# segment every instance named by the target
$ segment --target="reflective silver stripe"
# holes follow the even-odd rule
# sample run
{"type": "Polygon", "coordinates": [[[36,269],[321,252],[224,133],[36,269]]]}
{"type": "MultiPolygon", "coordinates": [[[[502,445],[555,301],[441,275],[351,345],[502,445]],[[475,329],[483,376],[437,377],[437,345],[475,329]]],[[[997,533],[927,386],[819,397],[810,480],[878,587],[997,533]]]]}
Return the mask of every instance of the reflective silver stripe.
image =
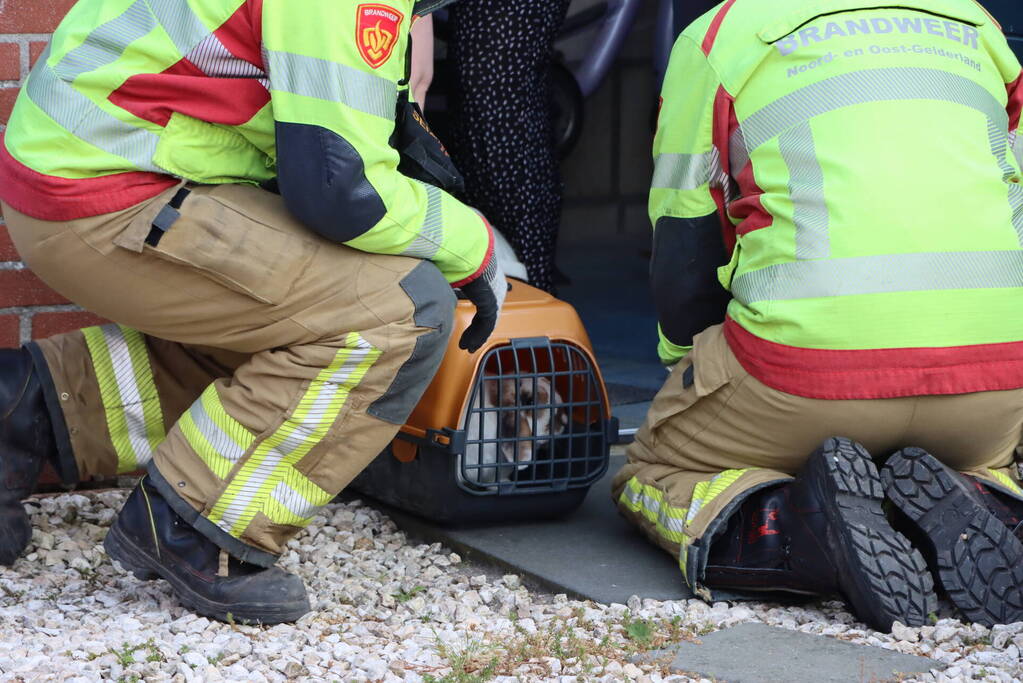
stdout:
{"type": "Polygon", "coordinates": [[[864,103],[903,100],[933,100],[955,103],[980,111],[1001,130],[1003,139],[1007,133],[1008,116],[1006,111],[984,87],[967,78],[939,70],[911,67],[893,67],[852,72],[823,80],[790,93],[767,105],[743,121],[741,125],[749,150],[753,150],[787,130],[811,118],[843,108],[864,103]]]}
{"type": "Polygon", "coordinates": [[[199,44],[209,36],[211,32],[196,15],[189,5],[188,0],[145,0],[151,10],[182,56],[189,54],[199,44]]]}
{"type": "Polygon", "coordinates": [[[70,51],[52,68],[62,80],[70,82],[83,73],[111,64],[121,57],[128,45],[151,32],[156,25],[156,21],[151,13],[145,0],[137,0],[120,15],[98,27],[88,35],[81,45],[70,51]]]}
{"type": "Polygon", "coordinates": [[[271,89],[333,102],[339,102],[359,111],[390,120],[394,119],[397,94],[397,85],[386,79],[350,66],[325,60],[290,53],[266,50],[267,62],[271,89]]]}
{"type": "Polygon", "coordinates": [[[656,523],[667,530],[681,533],[684,529],[685,525],[685,520],[670,516],[668,512],[669,505],[663,504],[654,497],[642,494],[643,506],[648,510],[656,515],[657,519],[656,523]]]}
{"type": "MultiPolygon", "coordinates": [[[[768,141],[814,117],[847,107],[872,102],[908,100],[927,100],[949,102],[974,109],[986,117],[991,151],[1003,173],[1006,182],[1016,173],[1008,160],[1008,114],[994,96],[979,84],[967,78],[939,70],[914,67],[893,67],[858,71],[840,75],[815,83],[783,96],[754,113],[740,124],[750,152],[768,141]]],[[[1015,209],[1014,191],[1010,188],[1010,201],[1013,205],[1012,222],[1020,244],[1023,245],[1023,210],[1015,209]]]]}
{"type": "Polygon", "coordinates": [[[200,398],[193,403],[189,410],[189,414],[196,427],[218,454],[233,464],[239,462],[247,449],[238,443],[217,424],[208,413],[200,398]]]}
{"type": "Polygon", "coordinates": [[[406,248],[400,255],[431,260],[439,250],[444,238],[442,203],[442,191],[432,185],[415,181],[426,190],[427,198],[427,207],[424,222],[419,234],[406,248]]]}
{"type": "Polygon", "coordinates": [[[674,532],[682,533],[685,528],[685,520],[667,515],[664,510],[659,512],[658,518],[659,522],[664,528],[674,532]]]}
{"type": "Polygon", "coordinates": [[[273,475],[276,468],[286,456],[301,446],[304,442],[301,432],[297,435],[292,433],[266,455],[263,461],[257,465],[251,475],[242,487],[235,499],[231,501],[218,524],[225,531],[229,533],[234,526],[242,517],[249,506],[254,500],[263,484],[273,475]]]}
{"type": "Polygon", "coordinates": [[[758,301],[774,301],[914,291],[963,290],[1023,287],[1023,251],[981,251],[977,252],[949,252],[867,256],[816,261],[799,261],[774,265],[738,276],[732,283],[732,295],[745,306],[758,301]]]}
{"type": "Polygon", "coordinates": [[[315,515],[320,506],[314,504],[308,500],[299,492],[289,486],[282,481],[278,483],[271,494],[274,499],[293,514],[302,519],[309,519],[315,515]]]}
{"type": "Polygon", "coordinates": [[[136,373],[124,333],[118,325],[106,325],[101,328],[106,342],[127,426],[127,437],[134,453],[137,466],[145,465],[152,459],[153,450],[147,437],[147,427],[143,407],[143,401],[136,378],[136,373]]]}
{"type": "Polygon", "coordinates": [[[750,159],[741,126],[735,129],[729,139],[729,156],[730,172],[734,177],[738,177],[744,167],[748,164],[750,159]]]}
{"type": "Polygon", "coordinates": [[[655,189],[688,190],[697,189],[710,182],[716,171],[720,169],[720,160],[718,150],[714,147],[710,152],[699,154],[686,154],[664,153],[657,156],[651,187],[655,189]]]}
{"type": "Polygon", "coordinates": [[[1009,143],[1019,166],[1023,167],[1023,135],[1019,135],[1019,131],[1012,131],[1009,136],[1009,143]]]}
{"type": "Polygon", "coordinates": [[[167,172],[152,161],[160,136],[142,127],[125,122],[105,110],[73,87],[72,82],[80,75],[113,63],[119,59],[131,43],[149,34],[159,25],[170,37],[181,55],[186,55],[211,34],[194,13],[186,0],[137,0],[120,15],[96,28],[80,46],[70,51],[52,69],[45,66],[50,52],[49,46],[25,84],[29,98],[58,124],[80,139],[108,153],[124,159],[139,170],[162,173],[167,172]]]}
{"type": "Polygon", "coordinates": [[[271,449],[262,460],[257,464],[223,514],[217,525],[229,533],[244,515],[267,480],[271,478],[282,461],[289,455],[304,445],[320,426],[326,413],[338,392],[372,351],[373,347],[359,336],[356,348],[350,353],[343,364],[324,385],[308,413],[291,433],[284,437],[281,443],[271,449]]]}
{"type": "Polygon", "coordinates": [[[641,491],[637,491],[627,485],[622,493],[633,506],[641,506],[643,495],[641,491]]]}
{"type": "Polygon", "coordinates": [[[39,59],[39,65],[33,70],[26,84],[26,91],[29,97],[39,108],[70,133],[106,152],[124,159],[140,170],[162,172],[152,161],[160,137],[147,130],[122,121],[102,109],[87,97],[59,78],[45,63],[48,51],[39,59]]]}
{"type": "Polygon", "coordinates": [[[705,499],[701,498],[692,498],[689,509],[688,509],[685,522],[691,524],[705,503],[705,499]]]}
{"type": "Polygon", "coordinates": [[[794,204],[795,244],[796,259],[828,258],[830,250],[828,230],[829,226],[829,215],[825,199],[823,174],[816,152],[811,126],[805,122],[781,134],[779,138],[779,150],[789,170],[789,194],[794,204]]]}
{"type": "Polygon", "coordinates": [[[656,524],[669,531],[680,533],[684,531],[686,520],[680,517],[671,516],[669,512],[670,506],[662,503],[654,497],[645,493],[646,487],[640,483],[641,490],[637,491],[627,485],[622,494],[633,507],[641,508],[656,516],[656,524]]]}
{"type": "Polygon", "coordinates": [[[244,78],[263,79],[266,75],[261,69],[233,55],[214,34],[210,34],[185,57],[207,76],[219,78],[244,78]]]}

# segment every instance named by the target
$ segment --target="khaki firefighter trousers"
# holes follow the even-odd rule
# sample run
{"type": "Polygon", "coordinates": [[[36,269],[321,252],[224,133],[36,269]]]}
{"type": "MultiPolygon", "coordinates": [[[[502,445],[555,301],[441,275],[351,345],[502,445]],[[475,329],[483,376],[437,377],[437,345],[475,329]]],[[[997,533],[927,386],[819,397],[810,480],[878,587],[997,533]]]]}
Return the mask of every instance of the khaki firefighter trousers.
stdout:
{"type": "Polygon", "coordinates": [[[48,402],[63,415],[73,463],[80,478],[147,469],[152,480],[179,515],[236,558],[264,566],[271,565],[292,537],[386,447],[422,395],[446,351],[456,297],[433,263],[399,256],[372,255],[321,239],[290,216],[280,197],[249,185],[195,186],[155,248],[146,242],[154,222],[178,188],[124,211],[62,223],[35,220],[2,205],[10,233],[25,262],[52,288],[81,306],[118,323],[53,337],[29,346],[38,363],[45,361],[53,381],[48,402]]]}
{"type": "Polygon", "coordinates": [[[958,395],[865,400],[815,400],[784,393],[765,386],[745,371],[729,348],[719,324],[696,336],[693,351],[675,367],[654,400],[644,423],[627,452],[627,464],[616,474],[611,491],[621,513],[655,543],[677,558],[688,586],[707,600],[713,596],[702,583],[711,542],[743,500],[757,490],[787,480],[800,471],[810,454],[829,436],[844,436],[860,442],[874,457],[885,457],[901,447],[921,446],[950,467],[981,478],[1002,490],[1023,499],[1014,457],[1023,429],[1023,389],[958,395]]]}

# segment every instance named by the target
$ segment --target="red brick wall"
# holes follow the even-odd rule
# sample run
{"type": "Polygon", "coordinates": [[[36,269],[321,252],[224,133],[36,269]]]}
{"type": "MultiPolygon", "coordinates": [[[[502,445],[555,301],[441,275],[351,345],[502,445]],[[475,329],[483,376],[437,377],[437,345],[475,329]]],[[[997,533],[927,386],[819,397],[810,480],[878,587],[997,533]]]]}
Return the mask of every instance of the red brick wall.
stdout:
{"type": "MultiPolygon", "coordinates": [[[[51,290],[24,266],[11,241],[6,227],[0,216],[0,347],[15,346],[31,339],[44,337],[101,322],[100,318],[81,310],[51,290]]],[[[0,0],[0,132],[4,129],[18,91],[31,65],[46,46],[50,34],[75,0],[0,0]]]]}

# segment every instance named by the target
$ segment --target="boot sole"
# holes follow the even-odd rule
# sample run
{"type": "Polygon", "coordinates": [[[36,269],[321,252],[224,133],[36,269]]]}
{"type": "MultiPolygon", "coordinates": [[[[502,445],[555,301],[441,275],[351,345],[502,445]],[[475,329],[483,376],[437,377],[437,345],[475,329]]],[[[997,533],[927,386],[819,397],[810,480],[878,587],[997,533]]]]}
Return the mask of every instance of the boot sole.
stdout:
{"type": "Polygon", "coordinates": [[[820,480],[826,484],[825,499],[836,502],[824,510],[832,530],[830,538],[838,569],[840,588],[858,616],[873,627],[888,633],[895,620],[910,626],[924,625],[938,606],[932,578],[923,557],[904,536],[892,528],[883,511],[883,490],[880,476],[869,454],[862,446],[846,439],[831,439],[825,445],[821,456],[810,461],[825,470],[820,480]]]}
{"type": "Polygon", "coordinates": [[[892,456],[882,474],[887,496],[927,537],[937,576],[952,601],[969,620],[989,626],[1023,621],[1023,545],[1004,524],[970,496],[953,474],[933,456],[921,449],[911,448],[892,456]]]}
{"type": "Polygon", "coordinates": [[[295,622],[311,610],[307,600],[299,605],[279,606],[226,604],[210,600],[197,593],[160,563],[139,547],[114,524],[110,529],[104,541],[104,547],[109,557],[119,563],[123,569],[130,572],[137,578],[144,581],[163,579],[169,583],[182,605],[199,614],[227,623],[261,624],[266,625],[295,622]]]}

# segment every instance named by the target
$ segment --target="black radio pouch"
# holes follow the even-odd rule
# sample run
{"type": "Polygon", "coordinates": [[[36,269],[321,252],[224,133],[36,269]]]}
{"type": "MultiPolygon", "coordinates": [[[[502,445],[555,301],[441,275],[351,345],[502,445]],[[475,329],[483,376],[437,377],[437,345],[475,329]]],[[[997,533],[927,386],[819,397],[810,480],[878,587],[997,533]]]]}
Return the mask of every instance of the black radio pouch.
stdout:
{"type": "Polygon", "coordinates": [[[399,152],[400,158],[398,169],[403,175],[438,187],[456,196],[463,195],[465,190],[464,179],[455,166],[443,145],[426,123],[419,105],[409,99],[408,88],[399,92],[394,133],[390,144],[399,152]]]}
{"type": "MultiPolygon", "coordinates": [[[[418,104],[410,100],[411,57],[412,50],[410,37],[406,53],[405,77],[399,86],[394,129],[390,144],[400,155],[398,170],[405,176],[433,185],[455,196],[463,195],[465,188],[464,179],[453,163],[444,146],[429,127],[418,104]]],[[[424,14],[448,3],[443,0],[417,2],[415,14],[424,14]]]]}

